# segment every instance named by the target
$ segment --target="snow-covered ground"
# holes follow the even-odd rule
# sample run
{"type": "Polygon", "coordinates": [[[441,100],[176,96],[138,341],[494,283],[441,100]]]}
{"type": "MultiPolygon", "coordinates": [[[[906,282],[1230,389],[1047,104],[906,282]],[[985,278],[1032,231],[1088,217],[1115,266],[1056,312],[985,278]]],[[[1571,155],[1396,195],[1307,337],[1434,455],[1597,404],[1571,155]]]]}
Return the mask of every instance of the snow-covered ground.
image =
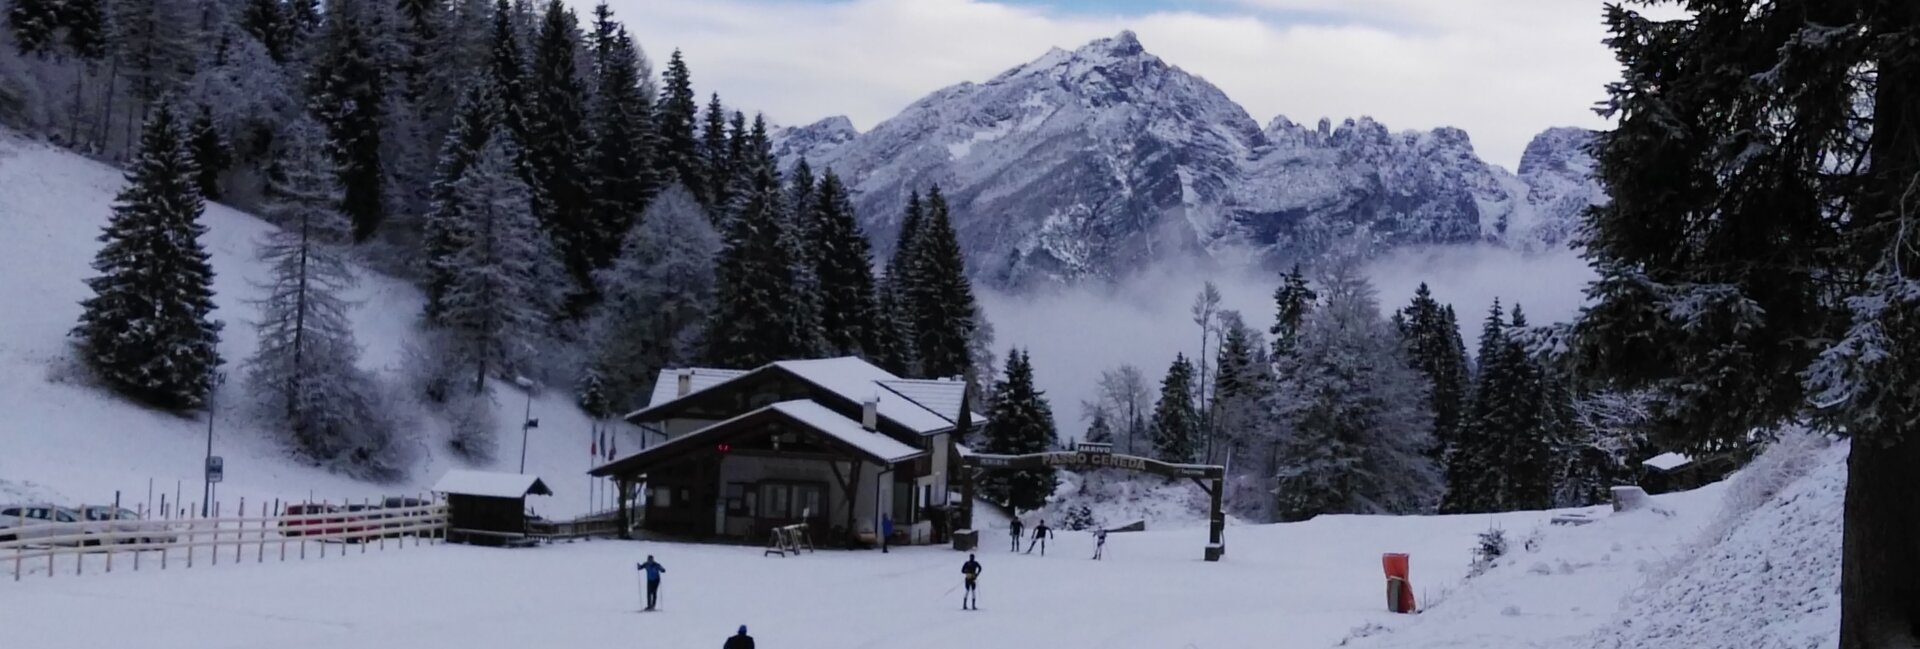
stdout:
{"type": "MultiPolygon", "coordinates": [[[[49,500],[64,504],[111,502],[118,490],[124,504],[147,503],[150,478],[155,504],[163,492],[171,503],[177,488],[189,502],[198,501],[208,425],[204,416],[186,418],[137,406],[94,386],[76,363],[68,332],[77,321],[101,227],[107,222],[111,200],[124,183],[120,171],[0,130],[0,269],[0,413],[0,501],[49,500]]],[[[216,272],[216,318],[226,322],[220,347],[230,379],[216,397],[214,453],[225,458],[225,478],[217,499],[229,508],[244,496],[252,510],[261,501],[317,498],[334,501],[423,492],[447,469],[467,467],[445,451],[445,424],[433,417],[420,416],[412,438],[421,454],[408,479],[394,485],[375,485],[343,477],[290,459],[272,435],[250,422],[240,401],[245,397],[238,364],[253,352],[256,284],[267,278],[266,268],[253,258],[255,245],[272,227],[250,215],[210,203],[202,220],[211,230],[204,238],[216,272]]],[[[564,390],[551,390],[533,400],[532,413],[541,422],[530,438],[526,469],[545,478],[558,495],[536,505],[542,514],[567,515],[589,509],[589,423],[564,390]]],[[[413,287],[393,278],[362,271],[360,287],[350,296],[362,303],[352,314],[367,369],[398,370],[405,344],[414,338],[422,298],[413,287]]],[[[524,393],[510,384],[496,383],[499,459],[486,468],[518,470],[521,418],[527,405],[524,393]]],[[[637,431],[624,432],[616,447],[626,453],[641,447],[637,431]]]]}
{"type": "Polygon", "coordinates": [[[1203,562],[1204,528],[1110,535],[1106,561],[1092,562],[1090,535],[1061,532],[1043,556],[1009,554],[1004,536],[985,535],[979,612],[960,611],[960,553],[936,547],[900,548],[891,553],[826,551],[794,557],[766,557],[752,547],[601,541],[513,550],[444,546],[285,563],[230,565],[104,575],[44,577],[0,585],[0,620],[9,648],[124,647],[215,649],[272,645],[285,649],[360,646],[460,649],[619,646],[677,648],[715,646],[739,624],[749,625],[763,647],[814,649],[897,646],[933,649],[1023,645],[1063,649],[1103,647],[1181,648],[1328,647],[1361,625],[1405,623],[1413,618],[1386,613],[1380,554],[1389,551],[1411,552],[1414,584],[1428,591],[1463,577],[1476,533],[1492,524],[1522,529],[1545,521],[1543,512],[1496,516],[1420,517],[1333,516],[1291,525],[1237,527],[1231,531],[1224,562],[1203,562]],[[661,612],[641,614],[634,565],[651,553],[666,567],[661,612]]]}

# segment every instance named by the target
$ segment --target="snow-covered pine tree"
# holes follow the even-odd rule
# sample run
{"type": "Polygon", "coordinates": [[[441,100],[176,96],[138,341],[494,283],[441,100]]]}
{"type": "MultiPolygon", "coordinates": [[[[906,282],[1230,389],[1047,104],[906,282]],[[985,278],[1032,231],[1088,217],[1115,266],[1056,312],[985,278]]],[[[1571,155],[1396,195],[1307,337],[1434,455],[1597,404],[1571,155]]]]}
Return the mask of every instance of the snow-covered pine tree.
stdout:
{"type": "Polygon", "coordinates": [[[709,316],[715,306],[715,260],[724,244],[692,192],[677,184],[660,193],[630,233],[615,264],[595,275],[605,298],[588,328],[593,353],[610,402],[621,409],[644,407],[659,368],[690,366],[700,360],[709,316]]]}
{"type": "Polygon", "coordinates": [[[1319,296],[1311,287],[1300,267],[1297,263],[1289,273],[1283,275],[1281,285],[1275,289],[1276,319],[1269,332],[1275,336],[1272,355],[1276,362],[1291,352],[1300,329],[1319,296]]]}
{"type": "Polygon", "coordinates": [[[1500,363],[1505,365],[1511,382],[1506,388],[1506,403],[1497,405],[1493,410],[1510,414],[1511,421],[1500,444],[1502,460],[1496,470],[1505,476],[1507,492],[1504,499],[1507,507],[1518,510],[1544,510],[1552,506],[1556,465],[1554,443],[1564,437],[1564,430],[1548,419],[1560,412],[1559,408],[1542,402],[1549,392],[1543,384],[1542,369],[1525,347],[1524,339],[1529,327],[1521,305],[1516,302],[1511,313],[1506,344],[1500,363]]]}
{"type": "MultiPolygon", "coordinates": [[[[816,238],[812,211],[816,202],[817,183],[808,164],[802,159],[796,166],[785,190],[782,214],[782,243],[793,266],[794,290],[788,299],[795,325],[803,328],[807,356],[829,356],[828,333],[824,326],[825,287],[817,272],[820,252],[814,245],[816,238]]],[[[774,165],[764,119],[756,115],[751,137],[764,162],[774,165]]]]}
{"type": "Polygon", "coordinates": [[[1092,419],[1083,437],[1086,442],[1093,443],[1110,444],[1114,442],[1113,430],[1107,419],[1106,412],[1101,409],[1094,409],[1092,415],[1092,419]]]}
{"type": "Polygon", "coordinates": [[[663,184],[677,180],[695,196],[704,200],[708,193],[701,155],[701,141],[696,135],[699,108],[696,96],[691,86],[690,73],[680,50],[675,49],[671,55],[663,77],[658,115],[658,130],[660,141],[660,154],[656,160],[656,171],[663,184]]]}
{"type": "Polygon", "coordinates": [[[795,290],[794,265],[784,244],[783,191],[772,163],[754,165],[756,175],[745,196],[746,201],[738,216],[730,218],[717,271],[716,309],[712,313],[708,330],[708,361],[723,367],[744,369],[757,367],[768,362],[808,356],[813,331],[795,319],[796,312],[787,297],[795,290]]]}
{"type": "MultiPolygon", "coordinates": [[[[515,10],[508,0],[497,0],[494,8],[491,35],[491,46],[486,74],[490,81],[496,119],[512,140],[512,150],[515,156],[525,156],[525,144],[529,138],[527,114],[530,108],[527,86],[528,73],[525,52],[516,22],[515,10]]],[[[525,161],[517,157],[513,162],[524,183],[529,181],[525,161]]]]}
{"type": "Polygon", "coordinates": [[[816,261],[815,272],[821,287],[822,303],[822,326],[830,354],[859,356],[879,363],[886,346],[883,315],[877,302],[871,247],[856,218],[848,190],[835,173],[829,169],[819,184],[812,211],[812,244],[816,261]]]}
{"type": "Polygon", "coordinates": [[[1433,299],[1427,284],[1423,282],[1419,286],[1411,303],[1397,314],[1402,336],[1407,342],[1407,353],[1415,368],[1427,378],[1430,386],[1429,405],[1434,414],[1435,446],[1429,454],[1438,461],[1443,461],[1457,429],[1468,383],[1468,364],[1458,325],[1448,320],[1448,310],[1433,299]]]}
{"type": "Polygon", "coordinates": [[[1212,397],[1211,420],[1220,445],[1217,460],[1231,468],[1225,504],[1240,515],[1265,517],[1271,513],[1274,445],[1267,420],[1266,400],[1273,387],[1267,350],[1260,333],[1247,324],[1237,311],[1224,310],[1219,313],[1221,336],[1212,397]]]}
{"type": "Polygon", "coordinates": [[[220,177],[232,163],[232,157],[227,144],[215,125],[211,110],[207,105],[202,104],[191,127],[189,146],[196,170],[196,184],[204,197],[214,200],[221,199],[220,177]]]}
{"type": "Polygon", "coordinates": [[[1182,353],[1177,355],[1163,379],[1158,402],[1154,408],[1151,433],[1155,458],[1175,463],[1191,463],[1199,450],[1200,437],[1198,416],[1193,401],[1193,366],[1182,353]]]}
{"type": "Polygon", "coordinates": [[[128,184],[117,196],[109,224],[99,239],[104,244],[91,266],[101,274],[86,281],[94,294],[82,302],[83,312],[72,334],[81,340],[84,358],[107,384],[132,398],[164,408],[179,410],[201,407],[213,387],[213,370],[222,362],[216,348],[222,324],[211,319],[213,270],[199,237],[207,230],[199,221],[203,207],[184,130],[172,110],[164,107],[153,112],[143,131],[139,155],[125,172],[128,184]]]}
{"type": "Polygon", "coordinates": [[[480,157],[496,128],[493,118],[496,104],[490,90],[492,86],[485,78],[476,76],[468,85],[451,129],[440,152],[435,178],[430,188],[431,208],[425,220],[423,254],[426,295],[426,316],[430,324],[442,324],[441,315],[444,311],[446,295],[460,269],[449,262],[459,249],[466,224],[466,199],[455,190],[469,168],[480,157]]]}
{"type": "Polygon", "coordinates": [[[239,19],[241,27],[261,44],[275,63],[284,64],[290,62],[294,44],[291,38],[291,25],[280,0],[246,0],[239,19]]]}
{"type": "MultiPolygon", "coordinates": [[[[1009,352],[1004,376],[995,383],[990,399],[989,418],[984,434],[986,453],[1016,455],[1043,452],[1057,448],[1059,444],[1050,406],[1041,391],[1035,388],[1032,366],[1027,352],[1017,348],[1009,352]]],[[[1016,510],[1035,510],[1045,505],[1056,486],[1054,471],[1049,468],[998,472],[987,479],[981,490],[990,498],[1016,510]]]]}
{"type": "MultiPolygon", "coordinates": [[[[588,163],[591,138],[586,129],[586,90],[575,60],[582,39],[576,16],[559,0],[549,0],[543,17],[526,86],[529,100],[526,113],[529,139],[524,143],[536,215],[551,237],[574,283],[568,311],[577,317],[585,304],[593,302],[592,272],[596,234],[592,228],[593,197],[588,163]]],[[[625,233],[609,233],[608,241],[625,233]]]]}
{"type": "Polygon", "coordinates": [[[1281,520],[1303,520],[1324,513],[1411,514],[1430,512],[1438,500],[1442,486],[1440,471],[1425,452],[1431,443],[1432,414],[1427,410],[1423,378],[1409,366],[1398,334],[1380,312],[1374,289],[1352,264],[1338,264],[1320,283],[1324,301],[1304,319],[1293,349],[1279,360],[1275,392],[1269,401],[1274,421],[1279,427],[1278,515],[1281,520]]]}
{"type": "Polygon", "coordinates": [[[914,280],[916,248],[924,219],[924,211],[918,191],[910,194],[894,249],[876,291],[880,312],[878,340],[883,348],[876,353],[883,367],[900,376],[921,376],[913,319],[914,310],[911,295],[914,280]]]}
{"type": "Polygon", "coordinates": [[[925,221],[914,251],[907,295],[919,367],[923,375],[930,378],[966,377],[971,373],[972,361],[969,345],[977,325],[975,321],[976,304],[962,253],[948,213],[948,205],[936,185],[927,195],[925,221]]]}
{"type": "Polygon", "coordinates": [[[444,297],[440,320],[453,338],[455,353],[473,369],[473,394],[485,393],[488,375],[504,372],[526,359],[540,340],[558,304],[555,287],[561,285],[561,272],[547,237],[543,236],[531,211],[530,196],[512,166],[511,137],[497,128],[480,155],[462,174],[452,189],[460,198],[450,216],[459,219],[453,254],[440,262],[451,281],[444,297]]]}
{"type": "Polygon", "coordinates": [[[387,172],[382,155],[382,129],[386,116],[388,80],[375,29],[378,22],[371,14],[379,9],[355,1],[330,4],[325,29],[320,38],[318,58],[307,73],[310,112],[325,127],[343,191],[342,209],[353,222],[355,242],[365,242],[377,232],[387,215],[387,172]]]}
{"type": "Polygon", "coordinates": [[[394,462],[395,432],[372,377],[357,367],[359,352],[347,314],[351,306],[340,294],[355,284],[352,272],[334,247],[351,241],[351,223],[338,209],[341,194],[321,126],[305,120],[292,124],[279,142],[278,175],[264,214],[282,227],[261,243],[257,255],[272,268],[264,299],[254,301],[260,310],[257,351],[245,364],[248,382],[264,418],[286,433],[292,446],[305,457],[343,471],[373,477],[389,477],[404,469],[394,462]]]}
{"type": "Polygon", "coordinates": [[[24,55],[48,56],[53,50],[55,45],[55,35],[61,23],[59,14],[60,4],[54,0],[12,0],[6,15],[6,22],[18,52],[24,55]]]}
{"type": "Polygon", "coordinates": [[[711,93],[709,101],[701,115],[702,123],[699,134],[699,170],[696,175],[703,179],[705,192],[702,196],[703,203],[714,217],[725,220],[726,216],[722,213],[730,191],[727,185],[732,182],[732,172],[729,153],[730,145],[727,127],[727,113],[717,93],[711,93]]]}
{"type": "Polygon", "coordinates": [[[613,21],[611,12],[604,3],[596,8],[595,34],[607,33],[596,39],[597,86],[590,112],[592,140],[590,145],[588,167],[592,183],[592,217],[590,221],[589,261],[595,269],[607,268],[618,254],[627,234],[659,190],[652,99],[645,91],[640,73],[638,53],[624,27],[613,21]]]}
{"type": "Polygon", "coordinates": [[[1503,410],[1513,382],[1512,367],[1506,363],[1503,351],[1508,346],[1504,308],[1496,297],[1483,326],[1476,357],[1479,365],[1446,458],[1447,490],[1440,510],[1445,513],[1472,513],[1505,511],[1506,477],[1498,471],[1502,463],[1500,442],[1507,437],[1504,427],[1511,426],[1511,414],[1503,410]]]}

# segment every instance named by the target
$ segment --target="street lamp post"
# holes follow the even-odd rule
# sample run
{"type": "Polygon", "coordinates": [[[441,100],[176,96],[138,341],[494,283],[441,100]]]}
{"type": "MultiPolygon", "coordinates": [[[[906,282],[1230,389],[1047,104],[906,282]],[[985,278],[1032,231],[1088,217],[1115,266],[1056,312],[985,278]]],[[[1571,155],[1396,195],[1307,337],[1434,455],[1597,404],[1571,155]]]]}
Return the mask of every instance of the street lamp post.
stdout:
{"type": "Polygon", "coordinates": [[[526,393],[526,408],[523,420],[523,436],[519,472],[525,474],[525,464],[528,445],[529,430],[538,427],[538,420],[531,418],[531,401],[534,383],[526,377],[522,376],[515,379],[516,384],[526,393]]]}
{"type": "Polygon", "coordinates": [[[206,452],[203,461],[203,493],[201,517],[205,518],[209,515],[212,487],[211,475],[209,471],[212,456],[215,412],[214,403],[214,397],[220,385],[224,383],[226,376],[224,372],[210,372],[211,383],[207,397],[207,406],[208,422],[206,452]]]}

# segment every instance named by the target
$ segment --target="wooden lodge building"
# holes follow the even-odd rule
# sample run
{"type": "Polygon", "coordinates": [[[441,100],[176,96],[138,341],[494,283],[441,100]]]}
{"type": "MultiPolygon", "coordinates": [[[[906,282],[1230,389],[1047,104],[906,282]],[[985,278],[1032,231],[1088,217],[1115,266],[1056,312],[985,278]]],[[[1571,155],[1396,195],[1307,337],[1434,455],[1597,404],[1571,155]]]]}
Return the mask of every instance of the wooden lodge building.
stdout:
{"type": "Polygon", "coordinates": [[[756,542],[769,538],[772,528],[805,523],[815,541],[824,545],[871,542],[883,516],[892,517],[895,544],[946,542],[948,504],[958,502],[947,484],[960,465],[957,430],[982,426],[986,418],[977,412],[961,413],[969,400],[962,380],[904,380],[856,357],[775,362],[750,371],[695,368],[662,370],[647,407],[624,417],[650,437],[649,447],[591,470],[593,476],[614,478],[622,487],[621,511],[628,524],[656,535],[693,539],[756,542]]]}

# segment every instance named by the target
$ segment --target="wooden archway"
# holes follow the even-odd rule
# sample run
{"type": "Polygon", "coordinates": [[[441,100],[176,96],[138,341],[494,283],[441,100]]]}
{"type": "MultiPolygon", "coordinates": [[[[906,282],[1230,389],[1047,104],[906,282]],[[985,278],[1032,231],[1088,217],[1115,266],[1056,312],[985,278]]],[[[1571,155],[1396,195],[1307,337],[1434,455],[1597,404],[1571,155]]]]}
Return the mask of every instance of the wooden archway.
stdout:
{"type": "Polygon", "coordinates": [[[1218,561],[1224,553],[1224,519],[1222,504],[1225,467],[1218,465],[1180,464],[1165,462],[1149,458],[1113,453],[1110,444],[1078,443],[1073,450],[1017,455],[979,454],[962,454],[960,459],[962,468],[962,505],[959,514],[963,523],[958,528],[971,530],[976,476],[986,471],[1067,468],[1117,468],[1171,477],[1191,479],[1210,495],[1210,518],[1209,543],[1204,552],[1205,561],[1218,561]]]}

